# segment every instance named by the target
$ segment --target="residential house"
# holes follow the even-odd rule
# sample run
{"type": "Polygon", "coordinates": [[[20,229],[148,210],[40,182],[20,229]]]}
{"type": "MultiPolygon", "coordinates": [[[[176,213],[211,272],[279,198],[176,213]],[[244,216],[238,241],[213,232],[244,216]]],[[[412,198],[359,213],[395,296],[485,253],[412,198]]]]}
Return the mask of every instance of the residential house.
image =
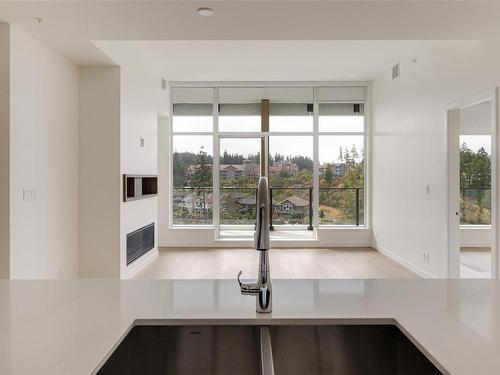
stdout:
{"type": "Polygon", "coordinates": [[[299,171],[298,165],[289,161],[279,161],[281,162],[276,162],[272,164],[269,168],[269,172],[272,174],[277,174],[286,173],[292,176],[296,175],[299,171]]]}
{"type": "Polygon", "coordinates": [[[309,214],[309,203],[308,201],[296,196],[292,196],[283,200],[276,205],[276,210],[277,214],[288,214],[292,215],[293,214],[300,215],[301,218],[303,218],[309,214]]]}

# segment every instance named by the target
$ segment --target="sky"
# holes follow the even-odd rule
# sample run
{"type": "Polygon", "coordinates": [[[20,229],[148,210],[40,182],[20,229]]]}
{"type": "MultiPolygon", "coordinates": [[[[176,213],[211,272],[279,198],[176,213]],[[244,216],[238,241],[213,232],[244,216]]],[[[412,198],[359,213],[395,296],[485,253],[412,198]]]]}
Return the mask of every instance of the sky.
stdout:
{"type": "MultiPolygon", "coordinates": [[[[344,151],[347,147],[350,151],[354,144],[360,156],[363,148],[363,135],[319,135],[319,158],[320,164],[338,162],[341,147],[344,151]]],[[[269,147],[271,155],[278,153],[286,156],[290,155],[295,156],[299,155],[313,157],[313,136],[304,135],[270,135],[269,147]]],[[[202,135],[191,136],[183,135],[173,135],[173,150],[179,152],[190,152],[197,153],[202,146],[209,155],[213,155],[212,136],[202,135]]],[[[338,116],[334,118],[322,116],[319,123],[320,131],[363,131],[363,116],[338,116]]],[[[270,131],[274,132],[287,131],[312,131],[312,116],[293,117],[277,116],[270,119],[270,131]]],[[[220,148],[221,153],[226,149],[228,153],[249,154],[256,154],[260,149],[260,138],[221,138],[220,148]]],[[[260,116],[247,116],[243,118],[227,117],[228,121],[219,121],[220,131],[258,132],[260,125],[260,116]]],[[[199,116],[194,118],[185,116],[175,118],[173,131],[212,131],[212,118],[199,116]]]]}
{"type": "Polygon", "coordinates": [[[491,135],[460,135],[460,145],[466,143],[468,148],[475,152],[477,152],[482,146],[488,154],[491,155],[491,135]]]}

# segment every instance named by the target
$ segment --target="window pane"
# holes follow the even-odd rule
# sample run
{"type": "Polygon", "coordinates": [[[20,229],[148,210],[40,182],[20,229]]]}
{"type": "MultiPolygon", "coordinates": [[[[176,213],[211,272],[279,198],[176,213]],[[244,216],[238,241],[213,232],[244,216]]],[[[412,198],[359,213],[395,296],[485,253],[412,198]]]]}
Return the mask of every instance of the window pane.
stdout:
{"type": "Polygon", "coordinates": [[[255,224],[256,191],[257,185],[260,174],[260,156],[261,138],[222,138],[220,141],[220,210],[220,223],[228,225],[251,224],[255,224]]]}
{"type": "Polygon", "coordinates": [[[319,223],[331,225],[364,225],[364,136],[319,136],[320,183],[319,200],[319,223]]]}
{"type": "Polygon", "coordinates": [[[460,224],[465,225],[491,225],[491,135],[469,135],[460,135],[460,220],[460,224]]]}
{"type": "Polygon", "coordinates": [[[260,103],[252,103],[238,104],[230,103],[228,104],[220,104],[219,119],[219,132],[259,132],[261,128],[260,103]]]}
{"type": "Polygon", "coordinates": [[[364,104],[339,103],[321,103],[319,106],[319,132],[364,132],[364,104]]]}
{"type": "Polygon", "coordinates": [[[212,132],[213,128],[213,88],[172,88],[173,102],[172,130],[175,132],[212,132]]]}
{"type": "Polygon", "coordinates": [[[212,224],[212,209],[213,205],[212,192],[212,136],[173,136],[173,200],[172,204],[173,212],[173,225],[208,225],[212,224]]]}
{"type": "Polygon", "coordinates": [[[313,115],[312,104],[290,104],[270,103],[270,132],[313,132],[313,115]]]}
{"type": "Polygon", "coordinates": [[[269,174],[272,191],[273,211],[273,225],[288,224],[296,224],[307,225],[311,222],[310,213],[310,204],[312,196],[313,176],[313,136],[271,136],[269,140],[270,159],[269,174]]]}

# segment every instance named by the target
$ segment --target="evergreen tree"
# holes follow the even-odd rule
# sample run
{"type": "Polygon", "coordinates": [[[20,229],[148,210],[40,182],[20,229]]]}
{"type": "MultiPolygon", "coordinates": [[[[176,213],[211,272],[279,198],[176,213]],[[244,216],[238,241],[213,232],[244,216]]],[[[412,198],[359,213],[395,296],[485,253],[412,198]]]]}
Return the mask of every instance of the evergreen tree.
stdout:
{"type": "Polygon", "coordinates": [[[464,142],[460,149],[460,188],[489,188],[491,185],[491,163],[490,158],[484,148],[480,148],[477,152],[473,152],[464,142]]]}
{"type": "Polygon", "coordinates": [[[299,171],[306,170],[311,171],[312,173],[313,167],[313,161],[310,157],[306,156],[306,157],[299,155],[301,156],[288,157],[290,162],[293,163],[297,164],[299,171]]]}
{"type": "Polygon", "coordinates": [[[354,162],[359,158],[359,154],[358,152],[355,144],[353,144],[351,150],[351,158],[352,158],[354,162]]]}
{"type": "Polygon", "coordinates": [[[211,169],[209,165],[209,159],[207,154],[202,145],[197,156],[197,161],[198,163],[192,177],[192,185],[193,189],[195,189],[197,197],[201,200],[203,211],[205,215],[207,210],[206,201],[206,188],[211,186],[212,182],[212,173],[211,169]]]}
{"type": "Polygon", "coordinates": [[[326,166],[326,170],[324,176],[325,181],[327,184],[331,184],[333,179],[333,176],[332,167],[330,163],[329,162],[326,166]]]}

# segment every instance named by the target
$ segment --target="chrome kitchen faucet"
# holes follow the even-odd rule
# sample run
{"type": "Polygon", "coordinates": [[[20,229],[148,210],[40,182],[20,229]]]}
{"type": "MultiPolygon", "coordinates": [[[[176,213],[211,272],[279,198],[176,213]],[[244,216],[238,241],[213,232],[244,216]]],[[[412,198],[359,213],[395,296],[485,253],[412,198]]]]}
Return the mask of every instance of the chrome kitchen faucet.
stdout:
{"type": "Polygon", "coordinates": [[[241,282],[240,278],[243,271],[239,272],[237,277],[242,295],[256,295],[256,311],[259,313],[270,313],[272,310],[272,288],[270,275],[269,254],[270,241],[269,224],[270,206],[269,187],[267,177],[260,177],[258,185],[256,208],[257,217],[257,221],[254,240],[256,250],[259,251],[259,262],[258,277],[256,282],[246,283],[241,282]]]}

